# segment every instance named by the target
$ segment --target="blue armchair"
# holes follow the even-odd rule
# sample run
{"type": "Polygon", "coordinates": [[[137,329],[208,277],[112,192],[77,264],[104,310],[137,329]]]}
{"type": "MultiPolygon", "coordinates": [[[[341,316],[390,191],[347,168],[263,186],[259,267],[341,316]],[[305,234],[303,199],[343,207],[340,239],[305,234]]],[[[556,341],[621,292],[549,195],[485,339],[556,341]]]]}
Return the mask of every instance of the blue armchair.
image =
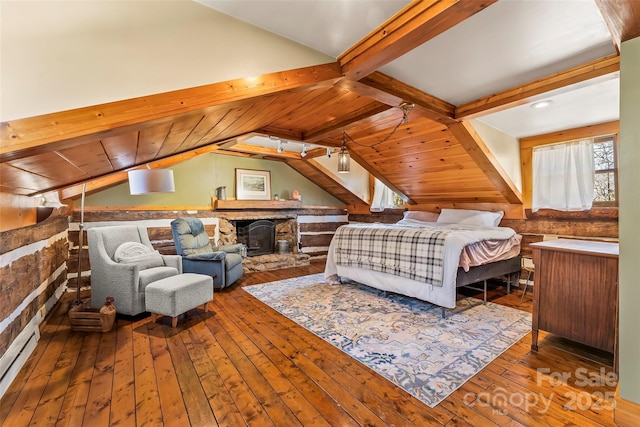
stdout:
{"type": "Polygon", "coordinates": [[[182,264],[183,272],[209,275],[214,276],[214,288],[221,289],[229,286],[243,275],[242,254],[245,246],[241,244],[217,246],[212,246],[201,219],[190,217],[184,217],[172,220],[171,225],[173,237],[178,255],[182,256],[182,264]]]}

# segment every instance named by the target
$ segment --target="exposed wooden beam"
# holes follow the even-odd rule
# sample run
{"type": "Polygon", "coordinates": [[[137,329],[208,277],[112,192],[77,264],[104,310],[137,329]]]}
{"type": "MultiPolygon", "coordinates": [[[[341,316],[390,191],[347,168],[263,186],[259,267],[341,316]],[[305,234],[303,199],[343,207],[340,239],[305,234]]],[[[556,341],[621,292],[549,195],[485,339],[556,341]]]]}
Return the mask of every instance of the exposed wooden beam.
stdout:
{"type": "Polygon", "coordinates": [[[383,176],[380,173],[376,168],[371,165],[361,156],[357,153],[353,147],[349,151],[350,157],[366,170],[372,175],[380,180],[384,184],[393,191],[398,194],[402,198],[405,203],[412,205],[417,203],[407,195],[400,189],[383,176]]]}
{"type": "Polygon", "coordinates": [[[311,143],[319,141],[326,137],[341,131],[346,127],[386,111],[392,108],[388,105],[384,104],[381,105],[376,103],[375,105],[371,105],[361,109],[355,110],[348,114],[335,119],[316,128],[310,130],[304,133],[303,141],[311,143]]]}
{"type": "Polygon", "coordinates": [[[596,3],[606,23],[612,36],[612,40],[619,53],[621,43],[640,36],[640,1],[634,0],[596,0],[596,3]]]}
{"type": "Polygon", "coordinates": [[[339,200],[349,206],[368,206],[368,203],[359,196],[351,191],[340,182],[325,168],[317,162],[298,159],[289,159],[285,162],[295,170],[339,200]]]}
{"type": "Polygon", "coordinates": [[[93,139],[120,134],[130,129],[137,131],[142,123],[151,123],[198,110],[208,111],[219,107],[230,108],[249,101],[253,103],[259,100],[275,94],[300,90],[309,90],[332,85],[342,75],[337,62],[321,65],[308,67],[235,80],[99,105],[0,123],[0,162],[36,154],[42,152],[67,148],[93,139]]]}
{"type": "MultiPolygon", "coordinates": [[[[138,170],[146,168],[146,166],[148,164],[150,168],[166,168],[203,154],[219,150],[217,145],[212,144],[208,146],[203,147],[173,156],[145,164],[145,165],[129,169],[130,170],[138,170]]],[[[85,193],[90,194],[96,191],[101,191],[113,186],[128,181],[128,171],[129,170],[115,172],[87,181],[85,193]]],[[[60,200],[71,199],[82,194],[82,182],[59,190],[60,200]]]]}
{"type": "Polygon", "coordinates": [[[507,202],[517,204],[522,204],[522,195],[508,175],[469,122],[461,122],[450,126],[449,129],[462,146],[482,170],[507,202]]]}
{"type": "Polygon", "coordinates": [[[245,153],[253,155],[264,156],[270,156],[279,158],[283,158],[300,159],[300,154],[296,152],[286,150],[281,153],[277,152],[277,150],[272,148],[249,144],[237,143],[232,146],[228,147],[223,147],[228,151],[233,151],[245,153]]]}
{"type": "Polygon", "coordinates": [[[538,135],[520,139],[520,158],[522,181],[522,189],[524,208],[531,208],[532,203],[533,177],[532,167],[533,163],[533,148],[544,145],[586,138],[590,138],[619,133],[619,120],[609,122],[564,130],[538,135]]]}
{"type": "Polygon", "coordinates": [[[384,74],[379,72],[376,72],[358,81],[348,79],[342,79],[335,84],[361,95],[365,96],[395,108],[404,102],[415,104],[412,114],[417,114],[447,125],[456,122],[454,118],[455,110],[455,106],[384,74]]]}
{"type": "Polygon", "coordinates": [[[520,149],[537,147],[537,146],[562,142],[585,138],[589,138],[607,135],[619,134],[619,120],[614,121],[591,125],[575,128],[552,132],[544,134],[532,136],[520,139],[520,149]]]}
{"type": "Polygon", "coordinates": [[[568,92],[582,86],[587,86],[599,81],[604,81],[614,78],[618,75],[620,68],[619,56],[615,54],[563,71],[547,76],[508,90],[458,106],[455,111],[455,119],[469,119],[492,113],[528,103],[546,96],[568,92]]]}
{"type": "Polygon", "coordinates": [[[359,80],[431,39],[453,27],[478,12],[493,4],[496,0],[471,1],[467,0],[417,0],[412,2],[338,57],[339,62],[345,75],[355,80],[359,80]]]}

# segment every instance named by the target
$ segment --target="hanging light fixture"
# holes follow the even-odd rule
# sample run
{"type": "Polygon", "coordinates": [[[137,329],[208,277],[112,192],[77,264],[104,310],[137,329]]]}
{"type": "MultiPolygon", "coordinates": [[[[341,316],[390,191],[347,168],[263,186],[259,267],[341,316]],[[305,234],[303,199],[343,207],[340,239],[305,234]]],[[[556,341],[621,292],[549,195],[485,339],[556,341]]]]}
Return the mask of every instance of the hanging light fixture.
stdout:
{"type": "Polygon", "coordinates": [[[175,192],[175,188],[173,170],[169,169],[151,169],[147,164],[147,169],[129,171],[128,173],[130,192],[131,195],[138,195],[152,193],[175,192]]]}
{"type": "Polygon", "coordinates": [[[346,132],[343,132],[342,144],[341,149],[338,155],[338,173],[350,173],[350,156],[346,146],[347,138],[346,132]]]}
{"type": "MultiPolygon", "coordinates": [[[[340,151],[338,155],[338,173],[346,173],[350,172],[350,156],[347,147],[347,139],[356,144],[368,148],[372,148],[387,141],[398,129],[403,124],[408,122],[408,114],[414,108],[414,104],[403,102],[397,107],[403,112],[403,116],[400,121],[386,137],[379,141],[371,145],[367,145],[359,144],[344,131],[343,132],[342,143],[340,151]]],[[[329,157],[328,153],[327,157],[329,157]]]]}

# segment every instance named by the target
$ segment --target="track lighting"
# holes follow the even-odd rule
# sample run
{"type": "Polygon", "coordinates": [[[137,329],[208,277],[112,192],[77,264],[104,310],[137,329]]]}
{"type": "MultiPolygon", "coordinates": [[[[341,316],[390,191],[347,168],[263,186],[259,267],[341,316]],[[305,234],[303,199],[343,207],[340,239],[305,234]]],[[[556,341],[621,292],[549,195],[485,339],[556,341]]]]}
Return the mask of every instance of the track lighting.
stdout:
{"type": "Polygon", "coordinates": [[[280,140],[277,150],[278,153],[283,153],[284,151],[284,141],[282,140],[280,140]]]}
{"type": "Polygon", "coordinates": [[[305,157],[307,154],[307,145],[305,144],[303,144],[303,147],[301,153],[300,152],[301,157],[305,157]]]}
{"type": "Polygon", "coordinates": [[[331,154],[332,150],[330,147],[327,147],[326,150],[326,156],[327,158],[331,158],[331,154]]]}

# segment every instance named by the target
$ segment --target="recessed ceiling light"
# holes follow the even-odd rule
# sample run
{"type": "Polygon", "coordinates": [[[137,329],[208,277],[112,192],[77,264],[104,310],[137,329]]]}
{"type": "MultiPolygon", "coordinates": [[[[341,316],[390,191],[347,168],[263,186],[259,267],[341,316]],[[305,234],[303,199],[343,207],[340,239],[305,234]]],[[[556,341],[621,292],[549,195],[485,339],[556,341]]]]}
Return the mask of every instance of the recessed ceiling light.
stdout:
{"type": "Polygon", "coordinates": [[[554,103],[553,102],[552,100],[545,100],[541,101],[535,102],[529,105],[531,106],[529,107],[537,109],[544,108],[549,106],[554,103]]]}

